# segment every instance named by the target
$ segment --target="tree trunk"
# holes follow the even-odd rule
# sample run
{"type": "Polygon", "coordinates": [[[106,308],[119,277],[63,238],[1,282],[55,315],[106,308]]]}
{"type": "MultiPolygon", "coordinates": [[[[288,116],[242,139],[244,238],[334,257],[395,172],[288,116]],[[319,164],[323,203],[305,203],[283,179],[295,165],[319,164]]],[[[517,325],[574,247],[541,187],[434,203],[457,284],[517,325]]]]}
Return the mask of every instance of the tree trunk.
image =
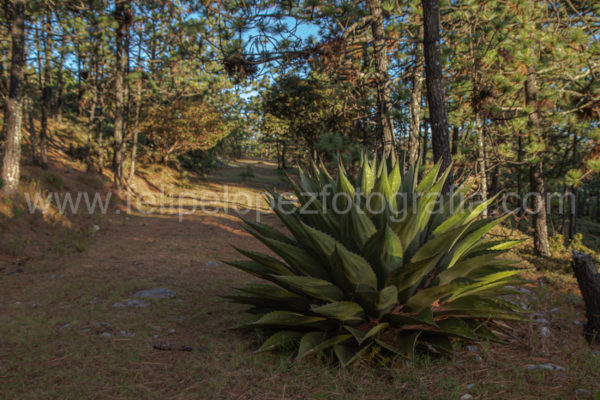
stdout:
{"type": "Polygon", "coordinates": [[[3,147],[2,176],[3,186],[1,190],[3,194],[11,196],[16,195],[20,178],[20,168],[21,140],[22,134],[21,130],[23,113],[22,112],[23,77],[25,58],[25,35],[24,31],[25,9],[25,0],[14,0],[12,4],[11,39],[12,39],[9,90],[5,105],[3,130],[5,143],[3,147]]]}
{"type": "Polygon", "coordinates": [[[452,136],[451,151],[451,155],[454,156],[458,153],[459,143],[459,127],[454,125],[453,130],[452,136]]]}
{"type": "Polygon", "coordinates": [[[92,162],[93,135],[95,129],[96,121],[96,111],[98,100],[98,92],[96,83],[92,89],[92,96],[89,113],[88,132],[87,140],[86,159],[87,170],[88,172],[92,170],[93,163],[92,162]]]}
{"type": "MultiPolygon", "coordinates": [[[[481,118],[478,113],[476,116],[477,129],[478,153],[478,161],[480,180],[480,197],[483,202],[487,201],[488,186],[487,181],[486,156],[485,152],[484,127],[481,120],[481,118]]],[[[483,218],[487,218],[488,214],[487,206],[482,212],[483,218]]]]}
{"type": "Polygon", "coordinates": [[[33,165],[39,165],[37,134],[34,124],[33,111],[33,107],[31,98],[26,98],[26,106],[23,108],[27,111],[28,117],[29,131],[32,149],[32,161],[33,165]]]}
{"type": "MultiPolygon", "coordinates": [[[[578,191],[575,186],[571,186],[571,191],[572,195],[569,201],[570,206],[569,209],[569,225],[568,242],[570,243],[573,239],[576,232],[577,220],[577,213],[578,191]]],[[[574,135],[573,142],[573,160],[574,168],[579,168],[577,148],[578,143],[578,139],[577,135],[574,135]]]]}
{"type": "MultiPolygon", "coordinates": [[[[441,159],[441,172],[450,167],[451,159],[449,140],[447,113],[444,95],[444,91],[441,58],[440,45],[439,0],[422,0],[424,27],[424,51],[427,91],[434,158],[436,162],[441,159]]],[[[451,171],[442,190],[445,194],[453,184],[453,177],[451,171]]]]}
{"type": "Polygon", "coordinates": [[[577,279],[581,293],[585,303],[587,322],[584,328],[584,337],[591,343],[600,343],[600,275],[597,270],[590,255],[585,254],[574,251],[573,256],[572,268],[577,279]]]}
{"type": "Polygon", "coordinates": [[[50,11],[47,7],[46,12],[46,19],[43,34],[43,41],[42,39],[44,58],[42,91],[41,104],[41,119],[40,142],[40,156],[39,158],[41,169],[48,169],[47,146],[48,148],[48,121],[50,112],[52,92],[51,83],[50,63],[51,55],[51,33],[50,35],[51,24],[50,11]]]}
{"type": "Polygon", "coordinates": [[[124,77],[127,57],[125,56],[126,48],[126,37],[128,26],[128,19],[125,6],[125,1],[115,0],[115,15],[118,22],[118,26],[116,30],[116,51],[115,86],[115,109],[113,163],[114,184],[120,191],[123,186],[123,165],[124,147],[125,143],[124,138],[124,102],[125,98],[124,77]]]}
{"type": "Polygon", "coordinates": [[[408,152],[408,165],[416,164],[419,157],[420,130],[421,122],[420,118],[422,99],[423,73],[423,46],[422,42],[423,32],[423,26],[417,18],[417,23],[419,27],[419,33],[414,43],[414,65],[412,71],[412,90],[409,108],[410,116],[408,152]]]}
{"type": "Polygon", "coordinates": [[[103,91],[101,91],[99,95],[99,110],[101,118],[97,121],[96,126],[97,131],[98,163],[98,170],[101,175],[103,174],[104,162],[104,144],[103,125],[105,109],[105,100],[103,91]]]}
{"type": "Polygon", "coordinates": [[[389,105],[390,101],[387,50],[385,39],[384,24],[381,0],[368,0],[368,4],[372,18],[371,27],[373,37],[376,74],[377,96],[376,122],[377,124],[377,137],[381,139],[383,154],[386,158],[390,156],[395,163],[394,134],[393,121],[390,114],[389,105]]]}
{"type": "MultiPolygon", "coordinates": [[[[535,194],[533,198],[533,207],[532,220],[534,231],[534,250],[536,255],[548,257],[551,255],[549,248],[547,222],[547,216],[543,169],[543,165],[541,155],[537,155],[537,159],[530,165],[530,186],[531,192],[535,194]]],[[[527,78],[525,86],[526,105],[535,110],[529,114],[528,121],[528,126],[533,133],[530,137],[534,140],[541,139],[540,124],[541,123],[537,95],[537,79],[535,67],[530,65],[528,68],[527,78]]]]}
{"type": "MultiPolygon", "coordinates": [[[[129,180],[131,181],[135,174],[135,168],[137,148],[138,143],[139,129],[139,123],[141,103],[142,87],[142,82],[141,78],[136,84],[136,91],[135,118],[134,123],[132,144],[131,157],[131,161],[129,175],[129,180]]],[[[139,65],[139,59],[138,62],[139,65]]]]}

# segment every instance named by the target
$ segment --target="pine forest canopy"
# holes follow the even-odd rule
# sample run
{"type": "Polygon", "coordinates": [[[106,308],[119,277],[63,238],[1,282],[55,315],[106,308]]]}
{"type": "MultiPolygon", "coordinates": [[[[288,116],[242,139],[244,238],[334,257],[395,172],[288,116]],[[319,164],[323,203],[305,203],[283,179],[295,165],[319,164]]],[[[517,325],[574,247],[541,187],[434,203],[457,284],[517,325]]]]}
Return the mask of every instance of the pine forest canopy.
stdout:
{"type": "Polygon", "coordinates": [[[362,148],[392,157],[396,152],[411,165],[419,159],[424,168],[442,158],[442,170],[452,161],[450,179],[476,173],[479,193],[485,200],[501,191],[521,194],[554,192],[571,195],[568,211],[555,212],[543,197],[532,197],[530,207],[552,211],[518,216],[535,231],[535,250],[548,256],[548,232],[564,231],[572,240],[578,217],[600,219],[599,149],[600,129],[600,4],[592,0],[522,1],[394,1],[369,0],[357,2],[317,1],[224,1],[220,2],[108,0],[67,1],[7,0],[0,11],[0,90],[3,110],[3,191],[14,192],[18,183],[22,125],[27,128],[26,143],[34,164],[47,169],[49,142],[54,134],[51,122],[76,117],[86,122],[88,138],[77,152],[90,171],[112,170],[116,187],[125,187],[138,162],[176,162],[186,155],[201,153],[277,157],[281,166],[306,165],[315,157],[333,166],[340,155],[350,168],[357,164],[362,148]]]}

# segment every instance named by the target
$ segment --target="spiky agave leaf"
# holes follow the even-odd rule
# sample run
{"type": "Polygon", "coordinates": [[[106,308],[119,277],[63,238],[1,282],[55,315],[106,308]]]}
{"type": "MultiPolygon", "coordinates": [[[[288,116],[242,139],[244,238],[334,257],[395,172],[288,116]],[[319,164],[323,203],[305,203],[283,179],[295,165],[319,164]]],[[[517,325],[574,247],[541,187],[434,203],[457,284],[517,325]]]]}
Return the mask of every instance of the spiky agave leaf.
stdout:
{"type": "Polygon", "coordinates": [[[451,352],[454,338],[465,340],[494,339],[493,333],[484,324],[493,319],[521,319],[519,307],[500,298],[515,289],[506,288],[523,282],[515,276],[514,262],[497,257],[519,242],[494,242],[485,238],[486,234],[504,219],[480,219],[482,212],[494,199],[474,207],[463,209],[469,185],[462,185],[453,193],[440,196],[448,171],[441,173],[439,162],[417,183],[419,165],[411,165],[405,174],[399,164],[393,165],[387,160],[370,159],[363,153],[356,179],[348,175],[340,162],[337,174],[330,174],[322,163],[312,165],[313,177],[300,170],[298,181],[288,178],[297,198],[294,204],[272,191],[267,195],[274,210],[292,236],[260,223],[245,221],[245,229],[272,250],[278,258],[238,248],[249,260],[228,263],[234,267],[271,282],[263,285],[252,284],[239,289],[236,295],[224,296],[232,301],[252,306],[249,311],[256,314],[245,326],[264,329],[273,333],[258,351],[270,350],[295,344],[299,347],[297,359],[325,351],[331,351],[343,366],[352,363],[373,346],[392,353],[412,357],[418,348],[435,352],[451,352]]]}

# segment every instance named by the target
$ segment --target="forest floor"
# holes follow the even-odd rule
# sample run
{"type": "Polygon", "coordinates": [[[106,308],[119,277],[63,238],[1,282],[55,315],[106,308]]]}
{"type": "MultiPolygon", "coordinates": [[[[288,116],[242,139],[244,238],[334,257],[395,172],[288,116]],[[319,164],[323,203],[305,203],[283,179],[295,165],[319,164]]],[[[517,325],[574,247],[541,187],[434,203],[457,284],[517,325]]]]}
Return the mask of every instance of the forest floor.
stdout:
{"type": "MultiPolygon", "coordinates": [[[[507,325],[508,344],[480,343],[476,349],[461,349],[451,358],[418,357],[412,364],[399,359],[377,364],[358,364],[343,370],[315,358],[293,363],[292,353],[254,353],[260,342],[252,333],[230,329],[244,320],[243,308],[219,298],[253,279],[222,262],[239,258],[232,246],[255,249],[262,247],[240,227],[235,207],[261,211],[261,220],[277,224],[261,201],[262,186],[281,187],[282,180],[273,162],[253,160],[239,160],[203,179],[160,167],[142,170],[134,183],[135,199],[146,200],[137,210],[128,210],[126,198],[111,202],[105,215],[70,216],[68,223],[58,213],[30,214],[13,204],[4,204],[0,261],[0,398],[15,399],[468,399],[600,398],[600,354],[591,349],[582,338],[583,304],[576,292],[573,279],[564,273],[531,272],[532,283],[524,291],[522,300],[535,314],[530,322],[507,325]],[[161,299],[133,298],[136,291],[166,288],[177,295],[161,299]],[[163,187],[186,211],[186,215],[158,205],[163,187]],[[527,370],[527,365],[556,364],[559,370],[527,370]]],[[[86,176],[80,164],[55,163],[51,163],[50,172],[38,172],[32,167],[25,167],[25,192],[42,184],[66,191],[105,189],[107,178],[86,176]]],[[[530,257],[525,265],[536,262],[530,257]]]]}

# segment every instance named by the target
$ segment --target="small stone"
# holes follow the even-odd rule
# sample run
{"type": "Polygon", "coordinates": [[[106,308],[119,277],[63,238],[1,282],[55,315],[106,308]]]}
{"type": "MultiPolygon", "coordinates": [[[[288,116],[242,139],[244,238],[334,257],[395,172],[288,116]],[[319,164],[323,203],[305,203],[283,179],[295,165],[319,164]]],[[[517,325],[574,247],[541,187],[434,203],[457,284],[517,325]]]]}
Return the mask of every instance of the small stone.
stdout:
{"type": "Polygon", "coordinates": [[[532,319],[536,319],[543,318],[545,315],[542,313],[532,313],[531,315],[532,319]]]}
{"type": "Polygon", "coordinates": [[[61,331],[69,327],[70,325],[71,327],[71,323],[70,322],[65,324],[64,324],[58,327],[58,331],[61,331]]]}
{"type": "Polygon", "coordinates": [[[539,332],[542,337],[550,337],[551,335],[551,333],[550,329],[545,326],[544,326],[540,328],[539,332]]]}
{"type": "Polygon", "coordinates": [[[130,337],[134,337],[136,335],[135,332],[129,332],[124,330],[120,330],[119,333],[121,336],[130,337]]]}
{"type": "Polygon", "coordinates": [[[465,347],[466,351],[467,351],[475,353],[479,352],[479,350],[477,346],[473,345],[468,345],[465,347]]]}
{"type": "Polygon", "coordinates": [[[575,395],[581,395],[588,396],[592,395],[592,392],[586,389],[580,388],[578,388],[574,390],[575,395]]]}
{"type": "Polygon", "coordinates": [[[534,321],[535,323],[544,324],[546,325],[550,323],[549,322],[548,320],[543,318],[538,318],[540,319],[535,319],[534,321]]]}
{"type": "Polygon", "coordinates": [[[461,400],[469,400],[473,398],[474,397],[470,394],[465,394],[460,397],[461,400]]]}
{"type": "Polygon", "coordinates": [[[100,336],[108,338],[112,337],[112,334],[108,332],[102,332],[100,335],[100,336]]]}
{"type": "Polygon", "coordinates": [[[527,365],[526,364],[525,369],[530,370],[539,370],[558,371],[565,371],[565,368],[560,366],[548,363],[543,363],[545,364],[527,365]]]}
{"type": "Polygon", "coordinates": [[[150,304],[142,300],[134,299],[127,299],[126,301],[114,303],[112,306],[114,308],[119,308],[131,306],[140,307],[146,307],[150,304]]]}
{"type": "Polygon", "coordinates": [[[473,357],[476,362],[481,362],[483,361],[481,357],[477,354],[474,354],[473,357]]]}
{"type": "Polygon", "coordinates": [[[525,288],[521,287],[517,289],[520,293],[528,295],[533,295],[533,292],[525,288]]]}
{"type": "Polygon", "coordinates": [[[93,224],[92,227],[93,232],[96,232],[100,230],[100,227],[97,225],[93,224]]]}
{"type": "Polygon", "coordinates": [[[466,387],[467,390],[470,390],[474,388],[475,386],[475,384],[470,383],[472,384],[467,384],[466,387]]]}
{"type": "Polygon", "coordinates": [[[97,328],[111,329],[112,328],[111,324],[105,321],[96,321],[98,322],[93,322],[92,325],[97,328]]]}
{"type": "Polygon", "coordinates": [[[172,328],[168,330],[169,335],[170,334],[174,334],[176,332],[175,329],[172,328]]]}
{"type": "Polygon", "coordinates": [[[593,353],[595,356],[600,357],[600,350],[594,350],[593,353]]]}
{"type": "Polygon", "coordinates": [[[581,322],[577,320],[573,320],[573,324],[577,325],[581,325],[581,322]]]}
{"type": "Polygon", "coordinates": [[[104,300],[100,299],[102,298],[96,297],[92,299],[91,299],[89,303],[89,304],[93,304],[92,305],[101,303],[104,300]]]}
{"type": "Polygon", "coordinates": [[[176,292],[166,288],[156,288],[158,289],[153,289],[140,291],[135,293],[132,297],[141,298],[152,298],[156,299],[171,298],[176,297],[176,292]]]}
{"type": "Polygon", "coordinates": [[[559,308],[554,308],[549,311],[551,313],[555,313],[559,311],[559,308]]]}
{"type": "Polygon", "coordinates": [[[205,263],[205,266],[208,267],[216,267],[220,265],[218,262],[213,261],[209,261],[205,263]]]}

